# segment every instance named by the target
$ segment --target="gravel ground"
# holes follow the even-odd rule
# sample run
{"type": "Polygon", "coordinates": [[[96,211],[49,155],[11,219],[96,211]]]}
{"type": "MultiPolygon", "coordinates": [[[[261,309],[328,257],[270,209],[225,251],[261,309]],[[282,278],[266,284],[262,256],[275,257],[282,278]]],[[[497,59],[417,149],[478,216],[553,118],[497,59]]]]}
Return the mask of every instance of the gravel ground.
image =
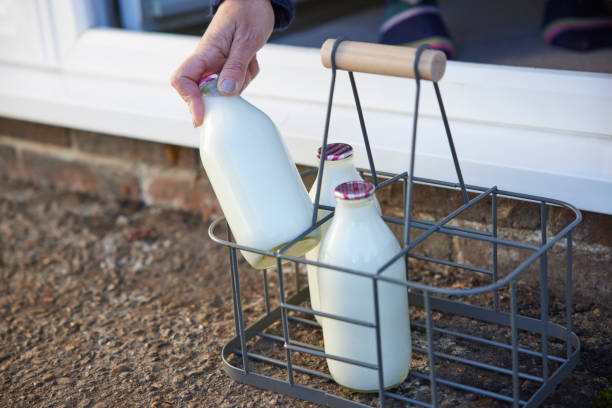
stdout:
{"type": "MultiPolygon", "coordinates": [[[[212,242],[207,235],[208,223],[195,214],[144,207],[137,203],[105,201],[93,197],[44,189],[0,179],[0,406],[116,407],[120,406],[181,407],[264,407],[276,406],[313,407],[317,405],[236,383],[225,375],[221,366],[220,347],[235,334],[226,249],[212,242]]],[[[580,364],[547,400],[544,407],[590,407],[598,393],[612,385],[612,332],[610,307],[577,298],[575,303],[574,326],[584,346],[580,364]]],[[[243,299],[249,322],[262,315],[265,306],[260,294],[260,276],[247,274],[241,277],[243,299]]],[[[446,393],[445,406],[492,406],[491,400],[446,393]]],[[[422,385],[407,384],[418,391],[422,385]]],[[[458,343],[446,347],[463,347],[458,343]]],[[[271,277],[272,289],[276,281],[271,277]]]]}

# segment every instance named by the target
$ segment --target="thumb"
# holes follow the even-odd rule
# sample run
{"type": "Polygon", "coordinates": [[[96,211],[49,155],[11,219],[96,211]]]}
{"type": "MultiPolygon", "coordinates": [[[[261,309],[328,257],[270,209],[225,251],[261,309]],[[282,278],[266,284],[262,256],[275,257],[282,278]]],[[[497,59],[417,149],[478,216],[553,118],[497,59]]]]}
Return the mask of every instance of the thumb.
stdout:
{"type": "Polygon", "coordinates": [[[247,44],[241,43],[238,41],[234,41],[227,59],[219,76],[220,77],[218,88],[221,93],[227,95],[233,95],[238,93],[243,87],[244,82],[249,64],[254,55],[256,50],[251,50],[247,44]]]}

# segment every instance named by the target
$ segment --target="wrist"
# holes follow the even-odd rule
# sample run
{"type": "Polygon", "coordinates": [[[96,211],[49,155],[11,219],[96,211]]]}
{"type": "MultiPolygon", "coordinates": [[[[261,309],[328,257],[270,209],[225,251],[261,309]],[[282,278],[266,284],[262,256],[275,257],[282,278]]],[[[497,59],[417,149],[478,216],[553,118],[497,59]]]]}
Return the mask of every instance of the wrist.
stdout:
{"type": "Polygon", "coordinates": [[[256,3],[262,7],[271,7],[274,15],[274,29],[284,29],[292,22],[294,15],[294,8],[291,0],[213,0],[211,3],[211,14],[215,14],[219,7],[224,3],[249,3],[251,4],[256,3]]]}

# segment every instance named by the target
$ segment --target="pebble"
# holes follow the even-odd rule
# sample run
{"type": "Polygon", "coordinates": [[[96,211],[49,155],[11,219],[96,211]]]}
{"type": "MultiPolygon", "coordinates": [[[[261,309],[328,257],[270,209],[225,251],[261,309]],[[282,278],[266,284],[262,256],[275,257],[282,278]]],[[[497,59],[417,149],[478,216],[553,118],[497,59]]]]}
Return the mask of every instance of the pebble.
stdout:
{"type": "Polygon", "coordinates": [[[56,383],[60,385],[66,385],[72,383],[72,379],[68,377],[59,377],[61,378],[57,378],[56,383]]]}
{"type": "Polygon", "coordinates": [[[158,350],[165,347],[170,346],[170,343],[169,343],[165,341],[160,341],[156,343],[154,343],[151,347],[152,349],[157,350],[158,350]]]}
{"type": "Polygon", "coordinates": [[[198,376],[203,374],[203,370],[191,370],[193,371],[189,371],[187,374],[188,377],[193,377],[198,376]]]}
{"type": "Polygon", "coordinates": [[[91,404],[91,400],[86,398],[82,400],[81,400],[78,405],[79,408],[86,408],[90,406],[91,404]]]}
{"type": "Polygon", "coordinates": [[[50,373],[49,373],[42,375],[42,380],[46,382],[53,380],[55,378],[54,374],[50,373]]]}
{"type": "Polygon", "coordinates": [[[128,224],[129,220],[125,215],[121,215],[117,217],[115,223],[118,227],[124,226],[128,224]]]}
{"type": "Polygon", "coordinates": [[[131,368],[126,364],[120,364],[116,366],[111,370],[111,374],[114,374],[123,372],[127,371],[131,371],[131,368]]]}
{"type": "Polygon", "coordinates": [[[181,383],[186,380],[184,379],[186,378],[185,375],[181,374],[179,374],[174,377],[172,381],[176,384],[179,383],[181,383]]]}

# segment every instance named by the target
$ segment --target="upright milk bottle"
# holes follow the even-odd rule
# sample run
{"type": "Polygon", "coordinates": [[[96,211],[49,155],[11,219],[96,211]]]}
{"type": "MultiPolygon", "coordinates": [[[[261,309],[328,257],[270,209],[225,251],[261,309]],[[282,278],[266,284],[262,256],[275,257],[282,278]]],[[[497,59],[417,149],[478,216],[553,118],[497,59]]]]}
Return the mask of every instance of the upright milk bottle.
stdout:
{"type": "MultiPolygon", "coordinates": [[[[353,156],[353,149],[351,145],[344,143],[332,143],[327,145],[325,156],[325,163],[321,185],[321,191],[319,200],[319,204],[335,208],[336,202],[334,195],[334,188],[338,185],[348,181],[362,180],[354,165],[353,156]]],[[[317,267],[312,265],[307,265],[308,275],[308,280],[311,304],[313,310],[320,310],[320,305],[317,272],[317,267]]],[[[306,260],[317,261],[318,259],[320,244],[305,254],[306,260]]],[[[318,175],[309,193],[310,198],[314,203],[318,181],[320,175],[318,175]]],[[[324,218],[330,211],[323,209],[318,209],[318,220],[324,218]]],[[[321,237],[323,238],[330,224],[329,221],[321,226],[321,237]]],[[[317,158],[321,158],[322,146],[317,151],[317,158]]],[[[375,198],[378,213],[381,214],[380,206],[375,198]]],[[[316,320],[321,324],[321,318],[315,314],[316,320]]]]}
{"type": "MultiPolygon", "coordinates": [[[[205,105],[205,115],[200,138],[200,156],[208,177],[237,243],[242,245],[273,252],[302,233],[312,224],[313,207],[303,183],[273,122],[261,111],[238,96],[221,96],[217,89],[217,74],[204,77],[200,82],[200,89],[205,105]]],[[[301,256],[318,244],[320,233],[316,229],[283,253],[288,255],[301,256]]],[[[257,270],[276,265],[276,258],[242,250],[243,257],[257,270]]]]}
{"type": "MultiPolygon", "coordinates": [[[[401,250],[394,235],[377,212],[373,194],[375,186],[362,180],[340,184],[334,191],[337,202],[335,213],[330,226],[321,244],[319,258],[322,263],[349,268],[373,274],[401,250]]],[[[411,357],[411,341],[407,291],[406,287],[382,281],[378,281],[378,294],[384,387],[389,388],[401,383],[408,374],[411,357]]],[[[327,313],[375,323],[373,284],[372,278],[354,275],[330,269],[319,268],[318,275],[321,311],[327,313]]],[[[325,353],[376,365],[378,361],[375,329],[328,318],[322,318],[322,324],[325,353]]],[[[369,392],[379,390],[378,371],[327,358],[328,367],[334,380],[341,385],[353,390],[369,392]]],[[[402,280],[406,278],[404,260],[401,258],[383,271],[382,276],[402,280]]]]}

